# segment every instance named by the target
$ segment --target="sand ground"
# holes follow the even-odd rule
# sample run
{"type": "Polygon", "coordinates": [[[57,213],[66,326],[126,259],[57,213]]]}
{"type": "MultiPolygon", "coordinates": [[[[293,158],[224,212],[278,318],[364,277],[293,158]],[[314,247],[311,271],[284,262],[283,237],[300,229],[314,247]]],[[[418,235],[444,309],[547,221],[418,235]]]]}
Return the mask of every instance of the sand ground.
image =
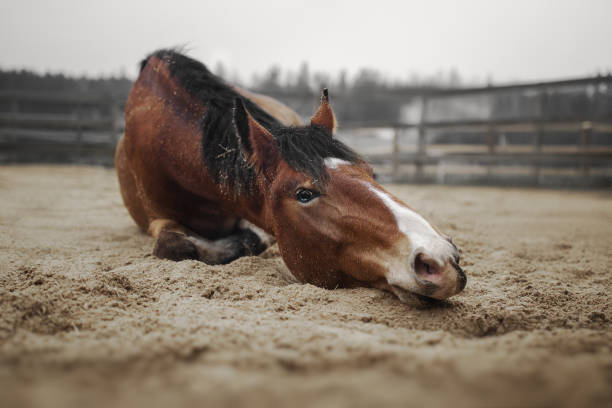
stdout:
{"type": "Polygon", "coordinates": [[[122,205],[113,170],[89,167],[0,166],[0,399],[2,407],[167,406],[306,406],[336,407],[436,405],[457,407],[522,406],[573,407],[612,405],[612,191],[589,192],[430,186],[389,186],[392,190],[451,236],[462,249],[468,284],[465,292],[439,305],[403,304],[391,295],[373,289],[329,290],[289,282],[283,278],[284,265],[274,250],[224,266],[209,266],[195,261],[171,262],[151,257],[152,239],[140,233],[122,205]]]}

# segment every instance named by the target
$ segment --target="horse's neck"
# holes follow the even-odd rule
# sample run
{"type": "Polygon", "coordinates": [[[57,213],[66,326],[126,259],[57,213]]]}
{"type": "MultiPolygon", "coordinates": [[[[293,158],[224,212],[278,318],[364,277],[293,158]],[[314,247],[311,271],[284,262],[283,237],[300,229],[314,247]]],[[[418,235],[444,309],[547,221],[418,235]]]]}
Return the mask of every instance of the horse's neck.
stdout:
{"type": "Polygon", "coordinates": [[[171,174],[184,188],[210,202],[211,204],[220,199],[219,205],[228,211],[228,215],[235,216],[245,219],[270,234],[274,234],[266,202],[267,193],[257,184],[250,193],[242,192],[237,197],[224,193],[218,183],[214,182],[213,177],[207,170],[202,168],[201,145],[202,137],[199,120],[204,114],[207,106],[199,100],[195,100],[173,79],[164,62],[160,61],[150,61],[146,69],[140,76],[149,75],[158,86],[147,88],[147,92],[161,100],[167,100],[169,106],[173,107],[172,122],[171,128],[181,130],[173,132],[174,141],[163,146],[166,155],[182,158],[179,160],[170,160],[174,165],[169,170],[171,174]],[[186,121],[184,116],[178,115],[177,112],[190,115],[190,119],[186,121]]]}

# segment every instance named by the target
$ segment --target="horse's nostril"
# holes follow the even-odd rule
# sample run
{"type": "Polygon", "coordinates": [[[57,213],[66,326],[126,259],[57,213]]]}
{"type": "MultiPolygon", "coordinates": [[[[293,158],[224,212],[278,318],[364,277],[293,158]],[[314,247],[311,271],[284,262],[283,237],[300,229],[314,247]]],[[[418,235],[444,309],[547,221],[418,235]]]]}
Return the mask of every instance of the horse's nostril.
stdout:
{"type": "Polygon", "coordinates": [[[422,278],[427,279],[440,273],[440,269],[433,260],[428,259],[425,255],[421,253],[415,257],[415,271],[418,276],[422,278]]]}

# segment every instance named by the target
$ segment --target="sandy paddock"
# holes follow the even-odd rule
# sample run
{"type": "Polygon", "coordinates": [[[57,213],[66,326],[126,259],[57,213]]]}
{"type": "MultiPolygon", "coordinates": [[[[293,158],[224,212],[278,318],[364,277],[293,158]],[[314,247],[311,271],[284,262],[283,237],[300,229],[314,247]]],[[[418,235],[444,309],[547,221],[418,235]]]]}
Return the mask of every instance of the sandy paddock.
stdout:
{"type": "Polygon", "coordinates": [[[23,406],[255,406],[405,406],[442,405],[456,407],[495,406],[609,406],[612,402],[612,191],[582,192],[427,186],[390,186],[393,191],[452,236],[462,250],[469,283],[464,293],[434,307],[401,303],[391,295],[373,289],[329,290],[289,282],[283,278],[284,265],[273,248],[259,257],[244,258],[226,266],[209,266],[195,261],[171,262],[151,257],[152,239],[138,231],[121,203],[113,170],[87,167],[14,167],[0,167],[0,399],[2,407],[23,406]]]}

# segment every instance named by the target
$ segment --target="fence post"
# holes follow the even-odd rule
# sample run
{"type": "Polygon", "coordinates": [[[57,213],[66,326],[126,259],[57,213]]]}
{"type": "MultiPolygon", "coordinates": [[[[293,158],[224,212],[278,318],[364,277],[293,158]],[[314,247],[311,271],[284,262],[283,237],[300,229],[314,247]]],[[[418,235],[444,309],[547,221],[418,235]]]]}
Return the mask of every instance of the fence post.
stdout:
{"type": "Polygon", "coordinates": [[[534,151],[537,156],[534,164],[533,173],[534,180],[536,185],[540,185],[541,160],[540,155],[542,151],[542,141],[544,130],[544,123],[548,118],[548,88],[544,87],[540,88],[539,101],[539,116],[535,131],[534,146],[534,151]]]}
{"type": "Polygon", "coordinates": [[[491,176],[493,172],[494,160],[493,155],[495,154],[496,140],[496,135],[495,124],[491,123],[488,128],[487,133],[487,150],[489,154],[489,160],[487,166],[487,177],[491,176]]]}
{"type": "Polygon", "coordinates": [[[587,155],[590,148],[590,142],[592,130],[592,124],[589,120],[582,123],[582,130],[580,140],[580,145],[579,149],[581,148],[583,156],[582,159],[582,172],[583,176],[588,176],[590,172],[590,164],[589,159],[587,155]]]}
{"type": "Polygon", "coordinates": [[[396,126],[394,129],[392,150],[391,165],[392,165],[391,172],[391,178],[392,182],[399,182],[399,170],[400,166],[399,149],[399,140],[400,128],[396,126]]]}
{"type": "Polygon", "coordinates": [[[10,109],[11,109],[10,112],[15,116],[19,114],[19,101],[17,96],[16,94],[11,98],[10,109]]]}
{"type": "Polygon", "coordinates": [[[426,96],[421,96],[421,111],[420,120],[418,128],[418,133],[417,150],[415,164],[415,179],[420,182],[424,180],[424,167],[426,160],[426,123],[427,119],[428,99],[426,96]]]}
{"type": "Polygon", "coordinates": [[[545,88],[540,88],[539,99],[539,110],[538,121],[535,136],[534,145],[534,149],[536,152],[540,152],[542,148],[543,122],[547,121],[548,115],[548,89],[544,87],[545,88]]]}
{"type": "Polygon", "coordinates": [[[84,117],[83,112],[83,108],[80,103],[77,107],[76,118],[77,116],[77,132],[76,137],[78,157],[81,158],[83,151],[83,123],[84,117]]]}
{"type": "Polygon", "coordinates": [[[110,144],[112,144],[114,150],[121,136],[120,131],[121,113],[119,108],[119,104],[116,99],[112,98],[110,102],[109,111],[110,111],[111,127],[111,137],[110,144]]]}
{"type": "MultiPolygon", "coordinates": [[[[11,114],[9,118],[9,127],[19,128],[20,127],[18,118],[19,114],[19,100],[17,94],[14,94],[11,99],[10,106],[10,110],[11,114]]],[[[16,132],[12,132],[12,137],[11,135],[12,140],[16,142],[18,139],[16,132]]]]}

